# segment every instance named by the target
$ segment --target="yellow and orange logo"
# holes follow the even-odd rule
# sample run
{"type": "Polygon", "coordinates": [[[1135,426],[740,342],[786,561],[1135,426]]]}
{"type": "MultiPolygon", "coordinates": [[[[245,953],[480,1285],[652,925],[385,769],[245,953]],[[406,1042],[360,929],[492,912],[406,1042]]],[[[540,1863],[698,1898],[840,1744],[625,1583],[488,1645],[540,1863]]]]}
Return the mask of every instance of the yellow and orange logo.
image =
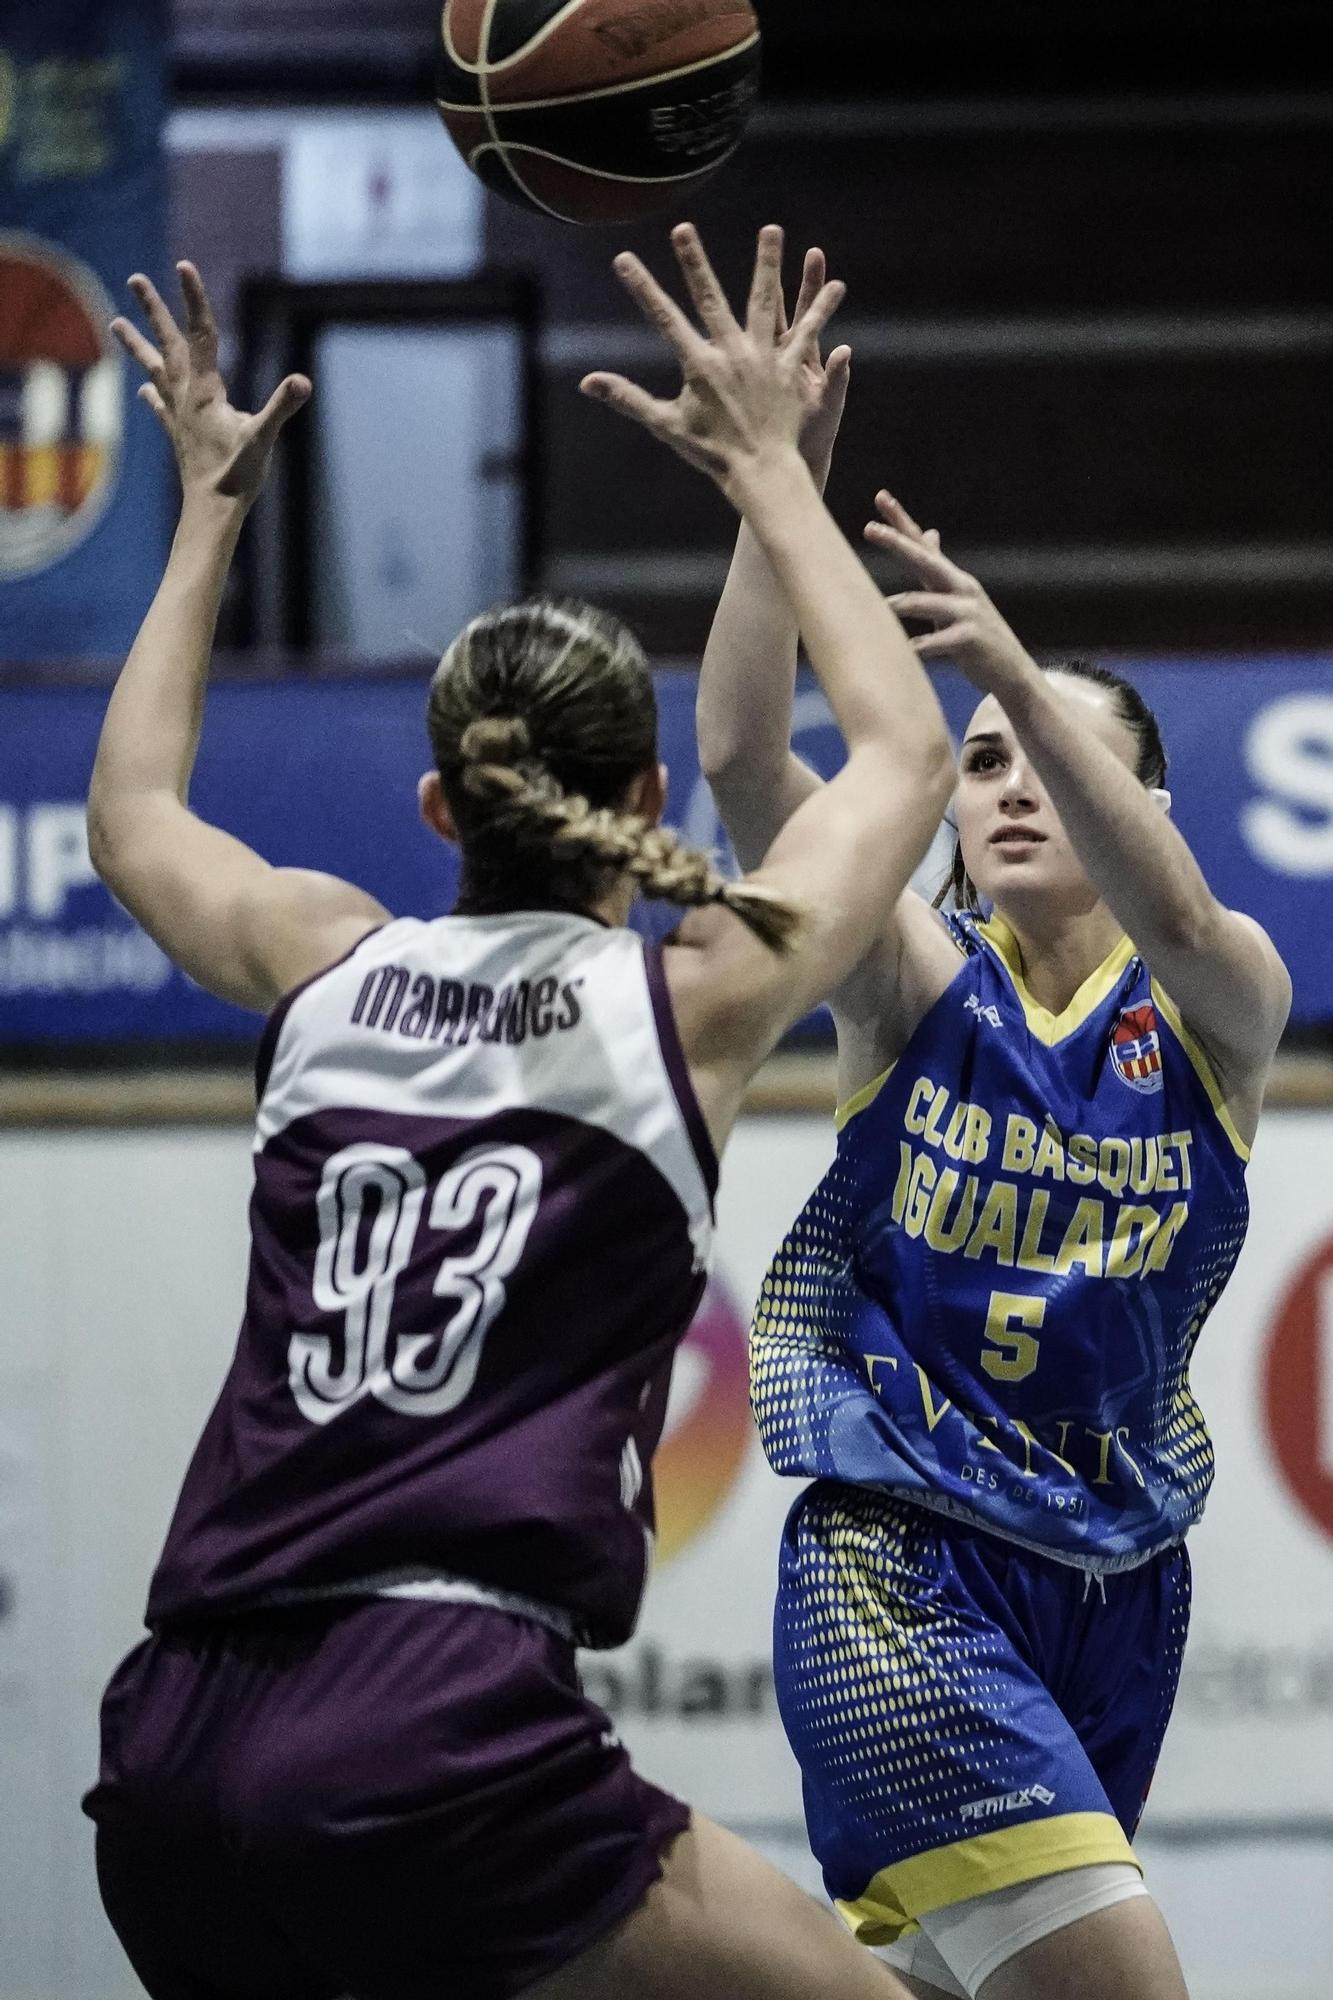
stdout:
{"type": "Polygon", "coordinates": [[[47,568],[85,540],[101,518],[116,483],[124,426],[123,369],[107,329],[113,306],[94,272],[58,246],[23,233],[0,232],[0,579],[28,576],[47,568]]]}
{"type": "Polygon", "coordinates": [[[657,1525],[657,1561],[664,1564],[676,1556],[710,1524],[735,1486],[754,1435],[749,1404],[746,1322],[724,1284],[714,1276],[676,1362],[664,1436],[654,1460],[657,1525]]]}

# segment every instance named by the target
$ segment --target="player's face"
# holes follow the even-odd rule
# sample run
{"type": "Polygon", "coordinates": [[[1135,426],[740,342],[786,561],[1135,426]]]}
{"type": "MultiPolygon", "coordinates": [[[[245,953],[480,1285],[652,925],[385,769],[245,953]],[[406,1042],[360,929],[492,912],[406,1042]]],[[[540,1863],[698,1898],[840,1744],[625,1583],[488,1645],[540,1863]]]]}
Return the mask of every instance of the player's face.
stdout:
{"type": "MultiPolygon", "coordinates": [[[[1089,910],[1099,898],[1076,855],[1052,803],[997,700],[989,695],[971,716],[963,744],[955,805],[959,837],[968,874],[983,898],[1017,911],[1037,898],[1043,906],[1058,904],[1073,910],[1089,910]]],[[[1079,727],[1099,737],[1133,770],[1138,752],[1133,733],[1115,711],[1112,692],[1059,673],[1050,676],[1053,692],[1076,705],[1079,727]]]]}

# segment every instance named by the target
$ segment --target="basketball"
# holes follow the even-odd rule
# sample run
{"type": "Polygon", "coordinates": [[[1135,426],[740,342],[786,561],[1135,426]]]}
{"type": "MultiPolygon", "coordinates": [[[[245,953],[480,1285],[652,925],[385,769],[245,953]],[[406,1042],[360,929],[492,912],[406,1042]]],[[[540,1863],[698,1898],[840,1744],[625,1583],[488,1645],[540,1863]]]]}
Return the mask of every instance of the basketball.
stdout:
{"type": "Polygon", "coordinates": [[[531,209],[573,223],[626,223],[681,206],[735,150],[759,90],[760,30],[751,0],[445,0],[435,76],[437,105],[444,124],[467,163],[487,187],[531,209]]]}

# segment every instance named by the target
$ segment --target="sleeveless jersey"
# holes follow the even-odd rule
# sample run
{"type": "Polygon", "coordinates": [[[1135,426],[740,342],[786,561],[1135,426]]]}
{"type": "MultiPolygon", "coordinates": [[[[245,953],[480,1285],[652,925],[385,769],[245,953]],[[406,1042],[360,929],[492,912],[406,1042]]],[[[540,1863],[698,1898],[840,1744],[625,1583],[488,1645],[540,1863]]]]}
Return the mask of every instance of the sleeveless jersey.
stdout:
{"type": "Polygon", "coordinates": [[[649,1465],[663,1425],[672,1356],[701,1298],[711,1249],[716,1163],[677,1038],[660,954],[630,932],[567,913],[539,911],[389,923],[277,1008],[261,1044],[248,1295],[235,1359],[190,1467],[149,1598],[150,1625],[302,1596],[358,1590],[537,1601],[581,1643],[614,1646],[630,1635],[645,1581],[653,1521],[649,1465]]]}
{"type": "Polygon", "coordinates": [[[949,920],[966,958],[891,1070],[843,1108],[836,1160],[782,1245],[759,1298],[752,1334],[752,1400],[766,1452],[776,1470],[887,1490],[1094,1571],[1129,1567],[1180,1538],[1201,1513],[1212,1478],[1212,1447],[1189,1385],[1189,1363],[1201,1326],[1231,1274],[1248,1222],[1243,1146],[1204,1055],[1126,939],[1056,1018],[1026,992],[1016,942],[1002,921],[949,920]]]}

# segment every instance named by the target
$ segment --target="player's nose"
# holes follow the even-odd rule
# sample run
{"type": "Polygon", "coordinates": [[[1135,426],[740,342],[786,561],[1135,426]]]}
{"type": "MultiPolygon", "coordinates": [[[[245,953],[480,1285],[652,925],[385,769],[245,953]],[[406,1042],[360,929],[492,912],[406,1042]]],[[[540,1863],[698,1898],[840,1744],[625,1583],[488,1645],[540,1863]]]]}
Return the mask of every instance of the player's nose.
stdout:
{"type": "Polygon", "coordinates": [[[1011,761],[1001,789],[1000,800],[1002,808],[1010,810],[1035,807],[1037,802],[1035,786],[1029,768],[1023,759],[1017,757],[1011,761]]]}

